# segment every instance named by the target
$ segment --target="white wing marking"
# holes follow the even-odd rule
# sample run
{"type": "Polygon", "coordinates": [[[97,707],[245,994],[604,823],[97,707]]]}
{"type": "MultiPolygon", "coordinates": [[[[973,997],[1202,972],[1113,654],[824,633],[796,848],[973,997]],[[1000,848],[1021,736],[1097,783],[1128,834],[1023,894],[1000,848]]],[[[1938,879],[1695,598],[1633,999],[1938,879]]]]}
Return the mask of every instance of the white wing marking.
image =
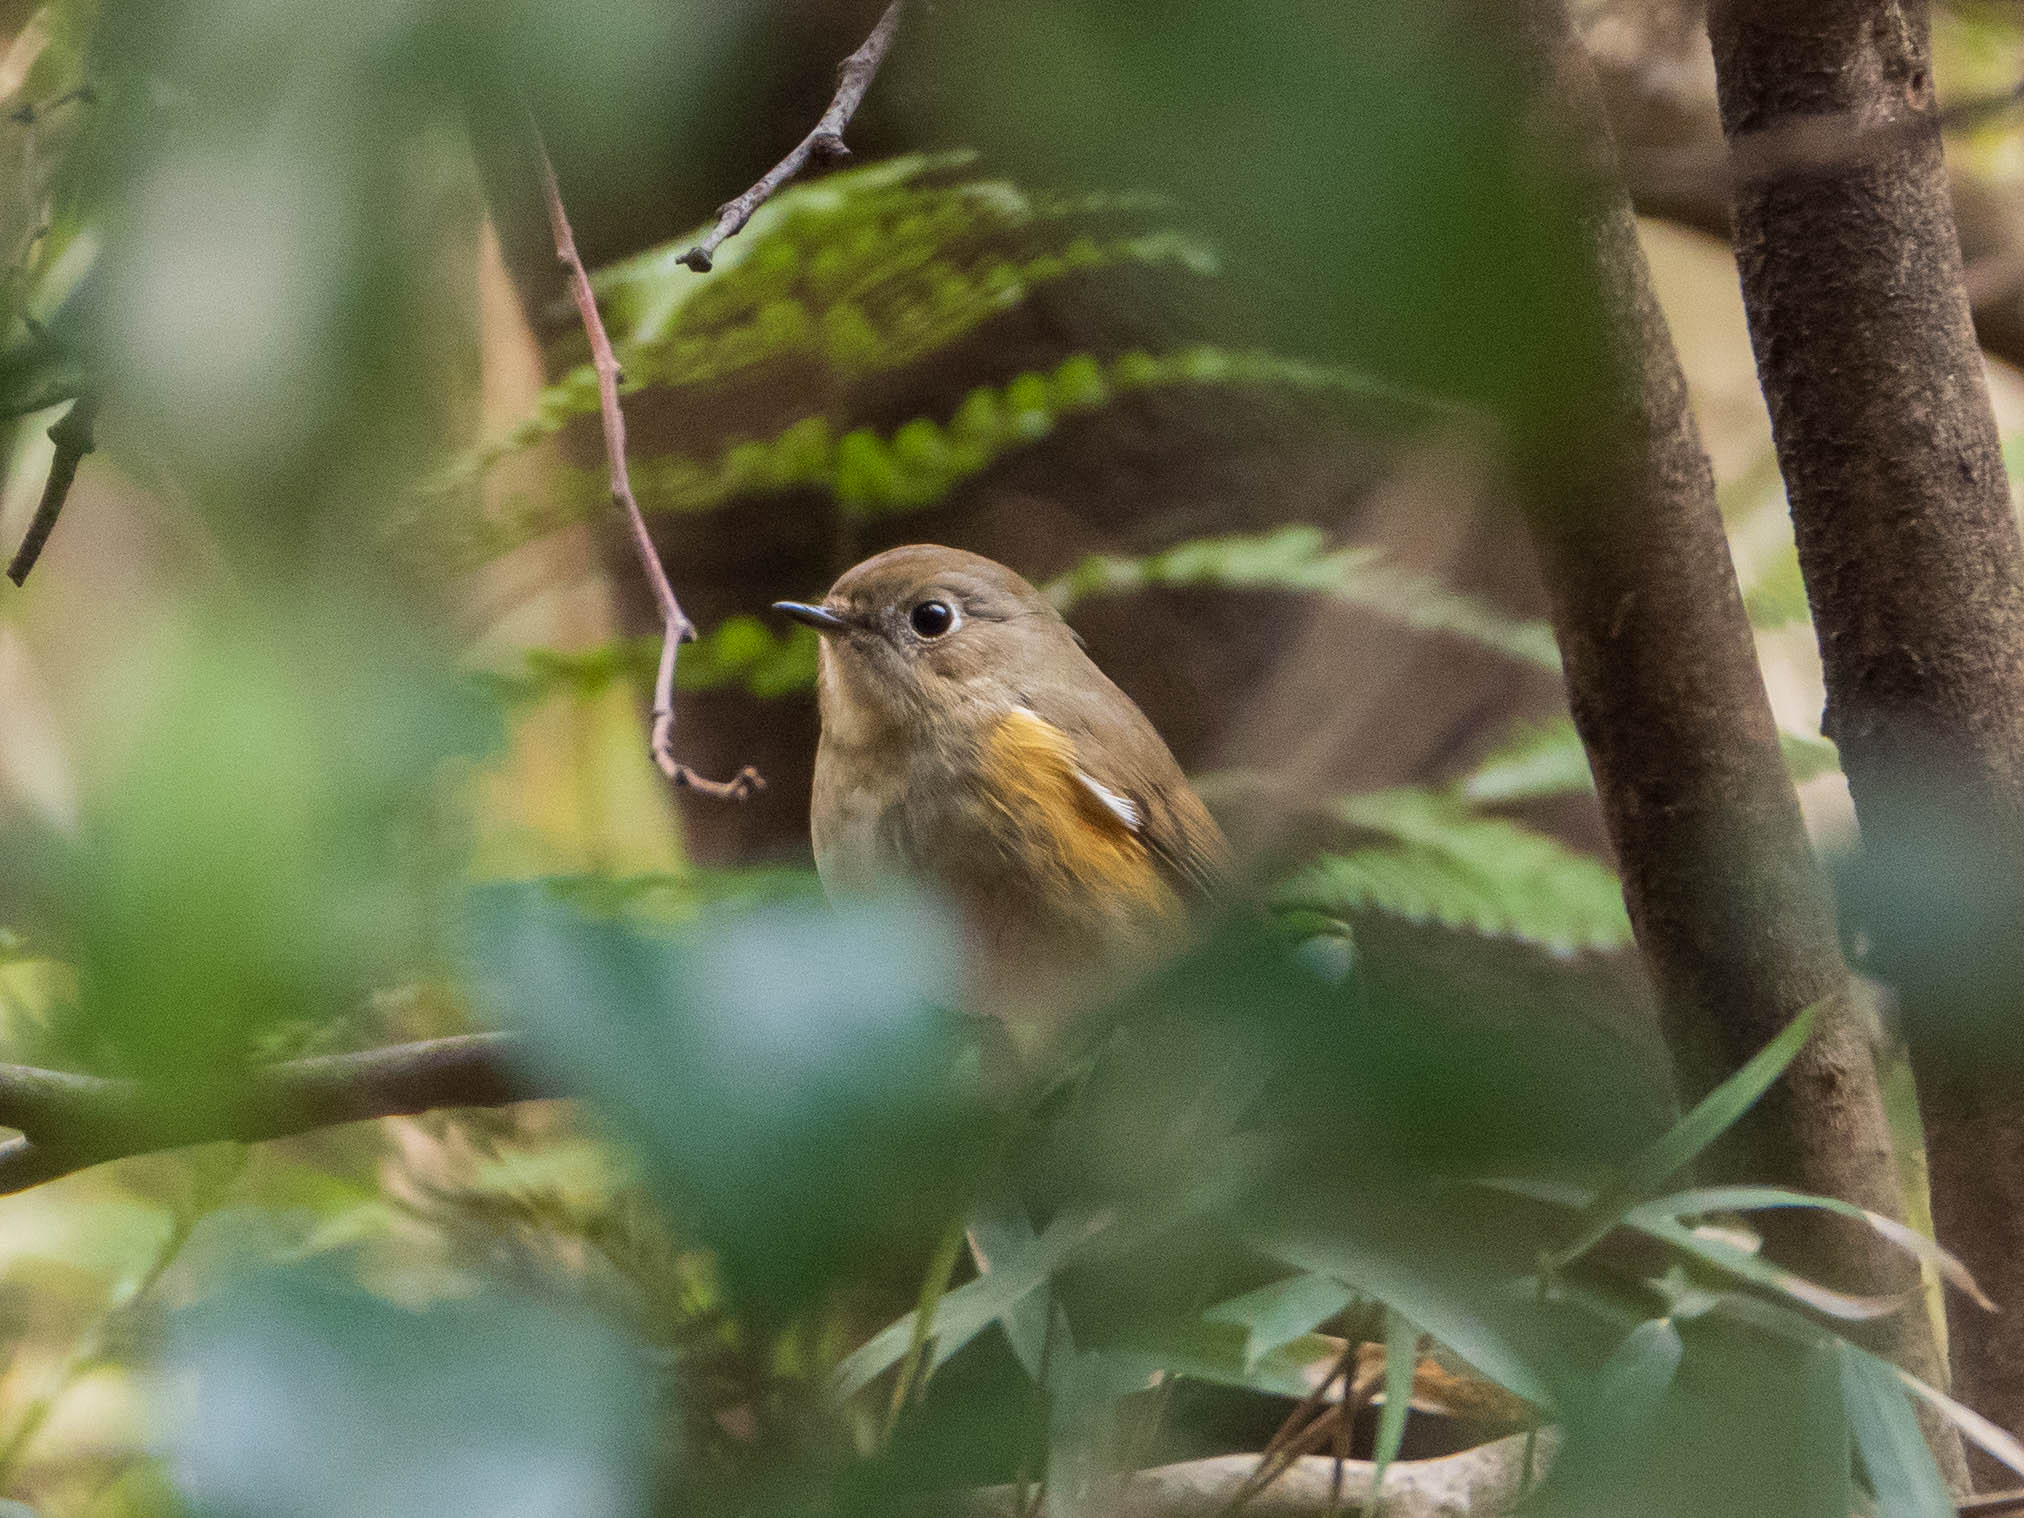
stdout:
{"type": "MultiPolygon", "coordinates": [[[[1130,831],[1137,834],[1144,824],[1139,806],[1130,798],[1110,789],[1078,767],[1073,767],[1073,776],[1097,802],[1113,815],[1130,831]]],[[[1027,706],[1022,705],[1013,709],[1051,728],[1053,724],[1048,724],[1027,706]]]]}
{"type": "Polygon", "coordinates": [[[1076,778],[1094,798],[1121,821],[1127,829],[1135,833],[1140,829],[1142,820],[1138,806],[1130,799],[1110,789],[1079,769],[1073,771],[1076,778]]]}

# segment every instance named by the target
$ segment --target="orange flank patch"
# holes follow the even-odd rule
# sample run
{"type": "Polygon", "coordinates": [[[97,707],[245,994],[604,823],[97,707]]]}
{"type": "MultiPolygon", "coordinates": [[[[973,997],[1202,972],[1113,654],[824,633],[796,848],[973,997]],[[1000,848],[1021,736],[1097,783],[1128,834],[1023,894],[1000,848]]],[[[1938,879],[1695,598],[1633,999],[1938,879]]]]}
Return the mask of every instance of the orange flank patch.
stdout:
{"type": "Polygon", "coordinates": [[[1177,924],[1183,909],[1142,838],[1084,781],[1070,736],[1029,711],[1015,710],[999,721],[987,740],[983,761],[985,789],[1001,819],[1000,844],[1017,857],[1063,916],[1081,916],[1091,928],[1104,918],[1133,936],[1177,924]]]}

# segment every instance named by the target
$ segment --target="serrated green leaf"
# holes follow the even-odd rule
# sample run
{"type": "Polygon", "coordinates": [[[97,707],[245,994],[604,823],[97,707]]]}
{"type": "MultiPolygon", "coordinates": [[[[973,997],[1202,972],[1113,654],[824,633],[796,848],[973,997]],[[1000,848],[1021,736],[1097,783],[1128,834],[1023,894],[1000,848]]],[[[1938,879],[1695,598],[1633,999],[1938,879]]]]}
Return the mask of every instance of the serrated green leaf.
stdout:
{"type": "Polygon", "coordinates": [[[1512,821],[1475,813],[1454,798],[1427,791],[1403,789],[1350,798],[1338,808],[1346,821],[1390,840],[1322,858],[1277,889],[1274,905],[1334,915],[1370,911],[1533,943],[1560,953],[1621,948],[1632,940],[1619,883],[1603,862],[1567,848],[1556,839],[1512,821]]]}
{"type": "Polygon", "coordinates": [[[1956,1510],[1919,1426],[1908,1394],[1889,1367],[1838,1339],[1834,1345],[1845,1413],[1871,1491],[1877,1499],[1881,1518],[1949,1518],[1956,1510]]]}
{"type": "Polygon", "coordinates": [[[1588,1251],[1620,1223],[1667,1178],[1691,1162],[1742,1116],[1782,1074],[1811,1038],[1821,1003],[1804,1007],[1778,1035],[1632,1161],[1621,1177],[1595,1198],[1573,1240],[1553,1257],[1556,1266],[1564,1266],[1588,1251]]]}

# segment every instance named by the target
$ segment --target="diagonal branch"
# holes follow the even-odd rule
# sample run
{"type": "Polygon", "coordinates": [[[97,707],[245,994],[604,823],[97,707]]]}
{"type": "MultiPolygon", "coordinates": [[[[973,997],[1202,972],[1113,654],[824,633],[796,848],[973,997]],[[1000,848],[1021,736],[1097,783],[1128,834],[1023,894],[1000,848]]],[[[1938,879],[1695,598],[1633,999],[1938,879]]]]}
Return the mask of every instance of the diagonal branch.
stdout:
{"type": "Polygon", "coordinates": [[[96,396],[88,391],[80,395],[68,411],[48,431],[56,450],[38,507],[6,573],[17,587],[22,586],[39,558],[66,500],[83,456],[95,448],[96,396]]]}
{"type": "Polygon", "coordinates": [[[678,260],[700,274],[711,271],[716,250],[745,226],[756,211],[804,170],[812,157],[831,161],[850,156],[843,134],[873,82],[896,33],[905,0],[892,0],[867,40],[839,66],[839,84],[832,101],[812,131],[791,152],[753,186],[721,207],[709,233],[678,260]]]}
{"type": "Polygon", "coordinates": [[[625,455],[627,434],[618,395],[622,372],[605,329],[561,199],[553,167],[539,134],[529,123],[541,173],[545,200],[558,261],[563,267],[587,337],[597,379],[612,498],[623,511],[634,547],[651,587],[663,626],[663,643],[654,690],[650,747],[655,763],[673,784],[724,800],[743,801],[765,786],[757,770],[747,765],[729,781],[713,781],[700,776],[673,756],[673,689],[679,644],[694,639],[696,630],[683,611],[658,556],[631,487],[625,455]]]}
{"type": "Polygon", "coordinates": [[[564,1094],[555,1082],[523,1060],[521,1042],[511,1034],[491,1033],[450,1037],[274,1064],[252,1072],[242,1099],[230,1107],[179,1109],[165,1105],[134,1080],[0,1064],[0,1125],[24,1130],[21,1137],[0,1143],[0,1195],[11,1194],[108,1160],[217,1140],[258,1142],[351,1122],[450,1107],[489,1107],[564,1094]]]}

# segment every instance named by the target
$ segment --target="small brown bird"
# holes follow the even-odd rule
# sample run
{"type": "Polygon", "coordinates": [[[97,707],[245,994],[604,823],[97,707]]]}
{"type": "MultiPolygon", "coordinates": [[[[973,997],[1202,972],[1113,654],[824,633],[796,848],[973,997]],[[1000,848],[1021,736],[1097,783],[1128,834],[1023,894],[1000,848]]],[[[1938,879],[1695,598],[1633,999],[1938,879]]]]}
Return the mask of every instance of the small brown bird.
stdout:
{"type": "Polygon", "coordinates": [[[896,877],[922,883],[951,901],[966,932],[974,1010],[1028,1020],[1056,1014],[1177,941],[1192,906],[1212,898],[1231,872],[1228,844],[1159,735],[1134,703],[1096,667],[1054,607],[1020,575],[982,556],[936,545],[912,545],[881,553],[843,574],[821,604],[776,603],[781,610],[823,633],[818,684],[822,734],[815,767],[811,819],[817,870],[831,895],[855,893],[896,877]]]}

